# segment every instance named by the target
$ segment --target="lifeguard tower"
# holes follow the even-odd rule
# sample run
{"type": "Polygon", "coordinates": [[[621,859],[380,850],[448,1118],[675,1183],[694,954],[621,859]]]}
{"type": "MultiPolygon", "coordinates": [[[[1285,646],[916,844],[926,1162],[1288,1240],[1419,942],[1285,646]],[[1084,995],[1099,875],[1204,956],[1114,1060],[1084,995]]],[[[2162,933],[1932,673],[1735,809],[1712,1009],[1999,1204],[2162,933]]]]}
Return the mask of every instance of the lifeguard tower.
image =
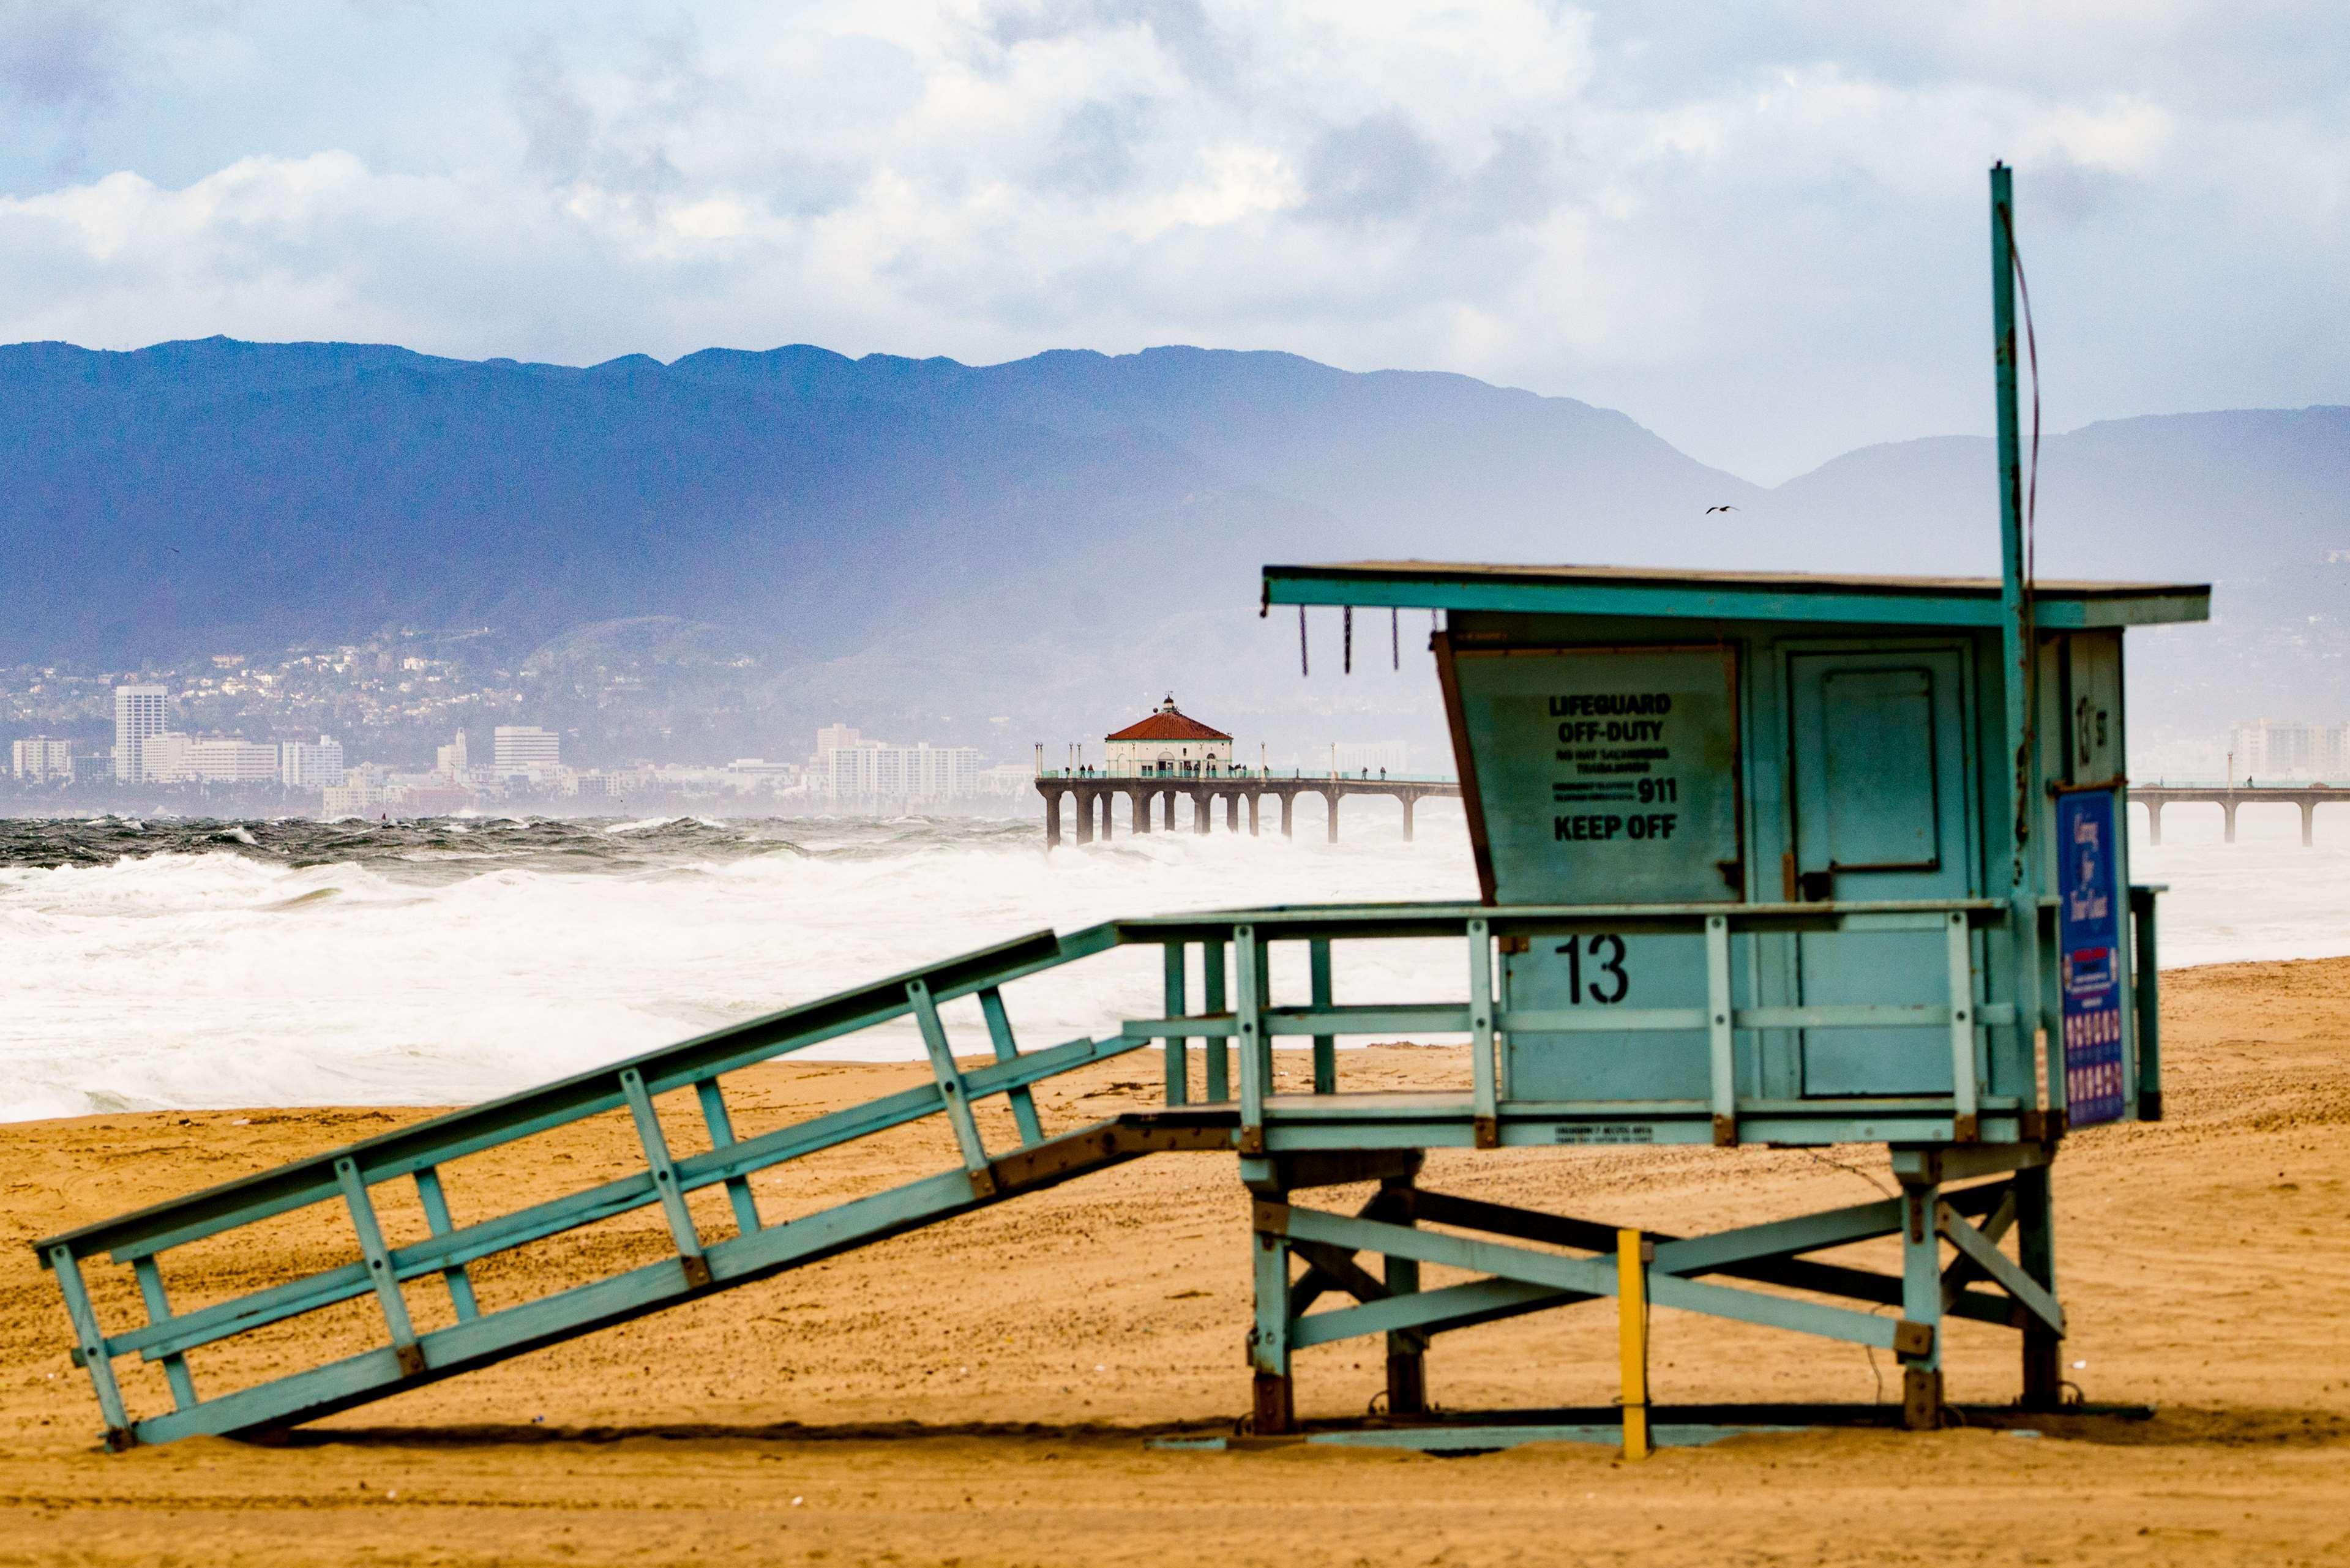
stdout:
{"type": "Polygon", "coordinates": [[[2004,576],[1977,581],[1372,562],[1266,568],[1266,606],[1429,607],[1482,897],[1474,904],[1288,907],[1161,917],[1023,937],[36,1244],[57,1279],[113,1444],[280,1429],[1149,1154],[1226,1151],[1253,1195],[1253,1428],[1294,1433],[1293,1355],[1353,1335],[1385,1338],[1389,1412],[1376,1440],[1462,1448],[1589,1430],[1429,1423],[1425,1354],[1435,1334],[1526,1314],[1613,1298],[1626,1348],[1620,1441],[1701,1440],[1710,1428],[1648,1431],[1643,1324],[1646,1303],[1876,1346],[1899,1357],[1908,1423],[1940,1420],[1945,1323],[1962,1318],[2019,1332],[2024,1405],[2056,1404],[2062,1334],[2050,1183],[2065,1133],[2094,1122],[2160,1115],[2153,893],[2127,882],[2123,630],[2206,617],[2204,587],[2028,581],[2017,440],[2006,171],[1992,176],[2004,576]],[[1419,1179],[1427,1148],[1883,1144],[1897,1196],[1697,1236],[1669,1235],[1426,1189],[1419,1179]],[[910,1020],[934,1081],[857,1107],[762,1129],[735,1126],[726,1075],[810,1045],[910,1020]],[[165,1256],[314,1203],[348,1214],[349,1259],[227,1301],[172,1303],[165,1256]],[[1023,1052],[1007,992],[1027,976],[1136,945],[1160,949],[1163,1002],[1100,1036],[1023,1052]],[[605,1115],[626,1119],[645,1154],[641,1170],[520,1210],[463,1179],[466,1158],[605,1115]],[[765,1181],[801,1157],[935,1115],[951,1127],[960,1162],[932,1177],[811,1212],[781,1213],[789,1189],[765,1181]],[[469,1265],[575,1227],[657,1209],[663,1255],[547,1294],[494,1301],[477,1293],[469,1265]],[[377,1347],[203,1394],[190,1355],[319,1308],[372,1295],[384,1323],[377,1347]],[[1088,1126],[1048,1132],[1030,1090],[1045,1078],[1150,1047],[1165,1064],[1161,1104],[1088,1126]],[[1407,1005],[1340,999],[1333,952],[1427,938],[1459,942],[1459,993],[1407,1005]],[[1447,1093],[1349,1091],[1337,1038],[1465,1038],[1465,1083],[1447,1093]],[[84,1270],[127,1265],[147,1321],[109,1327],[84,1270]],[[114,1368],[123,1356],[160,1365],[171,1408],[138,1414],[114,1368]],[[374,1191],[412,1181],[421,1221],[406,1238],[386,1232],[374,1191]],[[1812,1256],[1878,1238],[1898,1240],[1898,1273],[1812,1256]],[[983,1027],[990,1060],[957,1059],[945,1009],[961,1000],[983,1027]],[[662,1096],[688,1096],[704,1137],[675,1147],[657,1109],[662,1096]],[[1311,1087],[1275,1092],[1279,1040],[1309,1044],[1311,1087]],[[1376,1194],[1351,1214],[1295,1200],[1313,1189],[1367,1181],[1376,1194]],[[1298,995],[1275,995],[1274,952],[1297,959],[1298,995]],[[1000,1096],[994,1146],[973,1106],[1000,1096]]]}

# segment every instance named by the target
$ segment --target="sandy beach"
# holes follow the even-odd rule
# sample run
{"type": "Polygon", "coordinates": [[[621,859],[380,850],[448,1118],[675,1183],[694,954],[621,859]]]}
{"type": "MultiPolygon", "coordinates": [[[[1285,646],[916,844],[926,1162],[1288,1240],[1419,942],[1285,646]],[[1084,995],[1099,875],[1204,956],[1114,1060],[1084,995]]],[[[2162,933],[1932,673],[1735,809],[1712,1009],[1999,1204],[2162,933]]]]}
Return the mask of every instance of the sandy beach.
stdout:
{"type": "MultiPolygon", "coordinates": [[[[0,1563],[2315,1563],[2350,1559],[2350,959],[2210,967],[2165,975],[2169,1121],[2076,1134],[2056,1167],[2068,1374],[2090,1400],[2154,1405],[2150,1421],[2046,1416],[1919,1435],[1850,1431],[1752,1437],[1626,1466],[1607,1449],[1555,1445],[1462,1459],[1313,1449],[1167,1453],[1144,1445],[1157,1432],[1226,1433],[1246,1405],[1247,1205],[1228,1156],[1164,1156],[338,1417],[278,1448],[202,1439],[110,1457],[97,1447],[98,1412],[28,1240],[377,1132],[430,1109],[310,1109],[109,1115],[7,1126],[0,1178],[0,1563]]],[[[1436,1154],[1426,1184],[1625,1223],[1691,1230],[1869,1197],[1883,1154],[1699,1150],[1436,1154]]],[[[1659,1312],[1654,1362],[1659,1401],[1898,1398],[1898,1369],[1857,1348],[1659,1312]]],[[[1612,1317],[1588,1306],[1443,1336],[1429,1357],[1431,1397],[1451,1408],[1603,1404],[1615,1393],[1612,1317]]],[[[767,1179],[762,1202],[787,1216],[941,1168],[952,1155],[936,1119],[767,1179]]],[[[608,1118],[538,1145],[540,1158],[451,1173],[461,1222],[472,1188],[519,1204],[620,1173],[635,1156],[625,1119],[608,1118]]],[[[543,1244],[480,1281],[486,1306],[662,1251],[658,1213],[647,1210],[543,1244]]],[[[334,1257],[341,1240],[311,1210],[232,1253],[192,1250],[172,1281],[183,1303],[214,1299],[334,1257]]],[[[739,1116],[759,1127],[915,1082],[914,1065],[825,1063],[743,1075],[739,1116]]],[[[1306,1350],[1296,1366],[1302,1415],[1360,1414],[1381,1385],[1375,1341],[1306,1350]]],[[[297,1345],[306,1356],[368,1331],[355,1306],[286,1324],[286,1340],[192,1356],[198,1379],[231,1386],[297,1345]]],[[[1950,1336],[1951,1397],[1996,1404],[2016,1392],[2012,1335],[1961,1322],[1950,1336]]],[[[1038,1093],[1049,1126],[1067,1127],[1135,1103],[1144,1069],[1131,1058],[1038,1093]]],[[[1391,1048],[1348,1055],[1349,1085],[1399,1086],[1455,1073],[1451,1053],[1391,1048]]],[[[126,1322],[128,1271],[105,1271],[102,1308],[126,1322]]],[[[161,1384],[122,1363],[134,1402],[159,1408],[161,1384]]]]}

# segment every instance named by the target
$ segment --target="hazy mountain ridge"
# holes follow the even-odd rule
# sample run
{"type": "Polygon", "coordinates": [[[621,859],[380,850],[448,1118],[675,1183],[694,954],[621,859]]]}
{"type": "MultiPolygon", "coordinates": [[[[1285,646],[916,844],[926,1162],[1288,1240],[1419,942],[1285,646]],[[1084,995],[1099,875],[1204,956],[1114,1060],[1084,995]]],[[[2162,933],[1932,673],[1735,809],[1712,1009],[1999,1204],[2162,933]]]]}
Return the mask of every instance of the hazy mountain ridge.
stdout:
{"type": "MultiPolygon", "coordinates": [[[[608,658],[692,676],[693,701],[741,708],[708,742],[746,747],[836,717],[952,738],[1083,734],[1148,687],[1177,682],[1231,712],[1378,722],[1429,703],[1418,678],[1276,688],[1267,678],[1294,668],[1295,632],[1255,623],[1253,567],[1263,560],[1390,555],[1887,571],[1995,570],[1991,444],[1949,436],[1860,449],[1769,491],[1701,465],[1620,412],[1433,372],[1347,373],[1292,355],[1163,348],[1116,357],[1067,349],[994,367],[789,348],[700,351],[667,366],[639,355],[584,368],[436,358],[390,346],[207,341],[111,355],[47,343],[0,348],[0,514],[14,545],[0,587],[0,663],[63,658],[120,665],[222,647],[361,639],[382,625],[486,626],[577,675],[576,723],[647,744],[675,730],[675,713],[629,719],[588,695],[609,637],[567,644],[580,630],[670,617],[692,635],[622,636],[608,658]]],[[[2350,704],[2350,408],[2116,420],[2042,441],[2038,561],[2045,574],[2218,579],[2220,627],[2147,639],[2138,707],[2178,723],[2222,723],[2261,710],[2335,716],[2350,704]]],[[[1359,667],[1385,666],[1385,628],[1366,628],[1359,667]]]]}

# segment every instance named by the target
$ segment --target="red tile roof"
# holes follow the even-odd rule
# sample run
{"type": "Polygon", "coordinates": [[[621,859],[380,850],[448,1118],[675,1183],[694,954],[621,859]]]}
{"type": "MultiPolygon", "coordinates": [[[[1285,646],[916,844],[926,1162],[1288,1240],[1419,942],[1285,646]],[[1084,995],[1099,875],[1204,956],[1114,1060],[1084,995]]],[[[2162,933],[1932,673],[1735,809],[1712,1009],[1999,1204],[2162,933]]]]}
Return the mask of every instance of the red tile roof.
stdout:
{"type": "Polygon", "coordinates": [[[1180,713],[1174,709],[1170,701],[1144,720],[1107,736],[1106,742],[1164,741],[1169,742],[1230,742],[1233,737],[1180,713]]]}

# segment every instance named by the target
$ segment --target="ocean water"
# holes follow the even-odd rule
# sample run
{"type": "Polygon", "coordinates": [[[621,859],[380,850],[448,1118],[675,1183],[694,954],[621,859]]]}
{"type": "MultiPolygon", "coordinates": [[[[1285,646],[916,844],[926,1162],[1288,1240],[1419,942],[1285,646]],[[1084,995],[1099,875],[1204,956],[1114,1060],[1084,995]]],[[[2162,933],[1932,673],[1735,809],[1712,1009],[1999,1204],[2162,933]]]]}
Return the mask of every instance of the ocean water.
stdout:
{"type": "MultiPolygon", "coordinates": [[[[1322,842],[1319,818],[1302,807],[1297,839],[1162,833],[1045,855],[1035,824],[960,820],[478,821],[409,825],[0,820],[0,1120],[125,1109],[330,1104],[454,1104],[504,1093],[1014,935],[1123,916],[1274,903],[1474,898],[1465,830],[1456,806],[1423,806],[1417,844],[1403,844],[1393,805],[1351,803],[1341,844],[1322,842]]],[[[2350,953],[2350,817],[2318,816],[2318,847],[2303,849],[2292,810],[2245,811],[2238,845],[2220,845],[2218,813],[2172,808],[2164,847],[2135,846],[2136,878],[2166,883],[2164,965],[2350,953]]],[[[1159,1012],[1159,952],[1128,949],[1023,981],[1006,992],[1024,1044],[1048,1045],[1159,1012]]],[[[1339,948],[1336,981],[1348,1001],[1420,1000],[1461,994],[1458,948],[1436,942],[1339,948]]],[[[829,1046],[836,1055],[915,1057],[919,1039],[901,1026],[829,1046]]],[[[974,1003],[946,1010],[958,1049],[979,1051],[986,1039],[974,1003]]],[[[1276,952],[1275,996],[1303,993],[1302,960],[1276,952]]]]}

